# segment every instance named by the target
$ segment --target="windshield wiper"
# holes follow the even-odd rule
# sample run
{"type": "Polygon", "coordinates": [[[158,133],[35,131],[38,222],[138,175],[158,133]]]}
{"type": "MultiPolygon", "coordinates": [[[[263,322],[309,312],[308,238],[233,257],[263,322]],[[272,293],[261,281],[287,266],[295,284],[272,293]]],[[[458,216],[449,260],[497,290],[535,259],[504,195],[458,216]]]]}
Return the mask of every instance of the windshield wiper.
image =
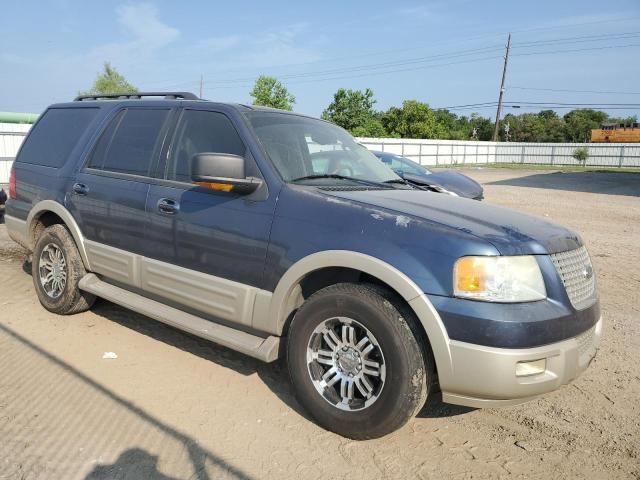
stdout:
{"type": "Polygon", "coordinates": [[[412,189],[417,188],[417,186],[406,180],[402,178],[397,178],[399,179],[394,179],[388,180],[383,183],[388,184],[396,184],[405,185],[411,187],[412,189]]]}
{"type": "Polygon", "coordinates": [[[296,178],[289,181],[295,182],[307,180],[320,179],[338,179],[352,181],[367,185],[385,188],[394,188],[389,186],[386,182],[379,182],[357,178],[355,177],[345,176],[337,174],[313,174],[315,175],[310,175],[296,178]]]}

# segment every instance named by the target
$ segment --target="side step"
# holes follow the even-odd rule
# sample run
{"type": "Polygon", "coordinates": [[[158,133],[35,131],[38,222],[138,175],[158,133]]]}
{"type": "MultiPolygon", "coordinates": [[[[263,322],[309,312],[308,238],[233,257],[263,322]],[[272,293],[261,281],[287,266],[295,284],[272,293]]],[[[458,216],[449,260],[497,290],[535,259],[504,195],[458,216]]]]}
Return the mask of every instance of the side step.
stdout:
{"type": "Polygon", "coordinates": [[[102,281],[94,273],[89,273],[82,278],[79,283],[79,288],[124,307],[179,329],[266,362],[272,362],[278,358],[280,342],[279,337],[271,336],[264,338],[221,325],[215,323],[147,298],[140,295],[102,281]]]}

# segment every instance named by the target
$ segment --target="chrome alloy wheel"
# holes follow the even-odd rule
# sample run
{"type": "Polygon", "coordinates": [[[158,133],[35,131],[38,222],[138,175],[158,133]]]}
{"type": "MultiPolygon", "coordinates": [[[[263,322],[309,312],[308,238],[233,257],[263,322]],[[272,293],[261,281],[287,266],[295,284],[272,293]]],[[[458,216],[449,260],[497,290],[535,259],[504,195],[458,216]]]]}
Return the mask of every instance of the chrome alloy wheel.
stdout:
{"type": "Polygon", "coordinates": [[[51,298],[56,299],[61,295],[65,288],[67,280],[67,266],[64,254],[59,246],[53,243],[49,243],[42,249],[38,263],[38,268],[41,286],[47,295],[51,298]]]}
{"type": "Polygon", "coordinates": [[[343,411],[356,411],[369,407],[378,399],[384,386],[386,373],[384,356],[378,341],[369,330],[360,323],[352,319],[344,317],[333,317],[322,322],[315,328],[310,337],[307,348],[307,361],[308,371],[315,388],[326,401],[343,411]]]}

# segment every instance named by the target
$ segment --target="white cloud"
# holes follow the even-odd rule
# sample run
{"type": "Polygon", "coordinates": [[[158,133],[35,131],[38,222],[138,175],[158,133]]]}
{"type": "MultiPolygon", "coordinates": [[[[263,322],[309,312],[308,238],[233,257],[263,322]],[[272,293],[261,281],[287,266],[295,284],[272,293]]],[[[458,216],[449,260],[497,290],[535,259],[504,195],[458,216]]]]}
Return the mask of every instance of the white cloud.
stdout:
{"type": "MultiPolygon", "coordinates": [[[[303,35],[309,31],[309,25],[305,23],[297,23],[291,25],[256,34],[242,39],[238,44],[239,48],[234,52],[234,58],[229,60],[227,68],[266,68],[280,66],[293,63],[302,63],[315,61],[320,58],[311,45],[303,41],[303,35]]],[[[319,40],[319,36],[313,40],[319,40]]]]}
{"type": "Polygon", "coordinates": [[[168,26],[158,18],[158,12],[155,6],[149,3],[141,3],[137,4],[130,4],[116,8],[118,20],[128,31],[134,35],[133,43],[142,46],[153,49],[160,48],[172,42],[179,36],[179,32],[176,28],[168,26]]]}
{"type": "Polygon", "coordinates": [[[142,56],[147,56],[175,41],[179,36],[179,30],[164,23],[159,19],[159,15],[155,5],[148,3],[122,5],[116,9],[118,22],[124,30],[125,35],[131,37],[122,41],[105,44],[97,47],[88,53],[89,57],[94,59],[126,62],[134,62],[142,56]]]}
{"type": "Polygon", "coordinates": [[[425,5],[417,5],[415,6],[401,7],[395,10],[395,13],[399,15],[414,18],[424,18],[433,17],[434,13],[433,9],[429,6],[425,5]]]}
{"type": "Polygon", "coordinates": [[[241,37],[237,35],[230,35],[232,36],[214,37],[206,38],[199,41],[195,46],[196,49],[206,50],[204,51],[208,52],[219,52],[227,50],[232,48],[238,45],[241,41],[241,37]]]}

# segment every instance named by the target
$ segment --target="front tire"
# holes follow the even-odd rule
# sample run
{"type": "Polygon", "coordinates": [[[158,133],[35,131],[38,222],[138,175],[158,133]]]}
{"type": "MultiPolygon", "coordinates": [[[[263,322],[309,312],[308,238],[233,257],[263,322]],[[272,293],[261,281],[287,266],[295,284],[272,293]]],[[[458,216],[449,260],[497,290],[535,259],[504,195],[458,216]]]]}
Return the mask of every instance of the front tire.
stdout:
{"type": "Polygon", "coordinates": [[[56,224],[45,229],[37,240],[32,257],[32,276],[36,292],[40,302],[44,308],[54,313],[64,315],[78,313],[89,309],[95,301],[95,296],[79,289],[78,284],[81,278],[87,273],[73,238],[65,226],[56,224]]]}
{"type": "Polygon", "coordinates": [[[320,290],[309,298],[295,315],[289,331],[287,349],[288,368],[297,399],[321,427],[352,439],[369,439],[383,436],[400,428],[424,405],[432,378],[428,363],[428,354],[421,346],[413,314],[401,305],[390,292],[372,285],[354,284],[338,284],[320,290]]]}

